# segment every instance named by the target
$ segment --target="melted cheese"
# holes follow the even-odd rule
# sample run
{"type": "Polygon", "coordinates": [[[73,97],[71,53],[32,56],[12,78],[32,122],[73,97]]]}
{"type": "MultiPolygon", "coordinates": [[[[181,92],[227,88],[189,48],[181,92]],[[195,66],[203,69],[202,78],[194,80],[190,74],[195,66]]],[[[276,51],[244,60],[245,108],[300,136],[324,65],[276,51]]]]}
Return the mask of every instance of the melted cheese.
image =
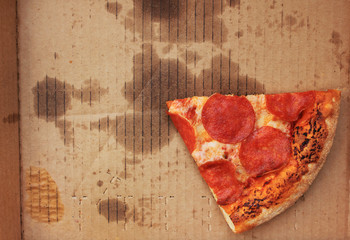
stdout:
{"type": "MultiPolygon", "coordinates": [[[[170,107],[169,112],[180,114],[181,116],[186,117],[187,112],[191,109],[195,108],[195,121],[192,123],[196,133],[197,143],[197,148],[191,153],[198,166],[210,161],[221,160],[227,160],[232,162],[236,167],[237,179],[242,182],[245,182],[249,176],[243,167],[239,159],[239,151],[241,143],[233,144],[224,144],[212,139],[205,129],[201,120],[203,107],[209,97],[194,97],[186,99],[186,101],[182,100],[175,100],[170,107]]],[[[255,112],[256,121],[255,122],[254,131],[264,126],[270,126],[280,130],[289,136],[290,136],[291,123],[277,119],[274,115],[269,112],[266,107],[266,99],[264,95],[250,95],[246,97],[250,102],[255,112]]]]}

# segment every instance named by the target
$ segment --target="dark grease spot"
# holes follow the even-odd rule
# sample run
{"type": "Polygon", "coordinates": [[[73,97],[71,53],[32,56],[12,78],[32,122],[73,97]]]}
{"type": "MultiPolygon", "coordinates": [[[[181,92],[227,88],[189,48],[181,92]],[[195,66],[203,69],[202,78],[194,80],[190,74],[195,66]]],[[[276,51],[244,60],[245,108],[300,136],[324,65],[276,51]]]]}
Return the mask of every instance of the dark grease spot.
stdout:
{"type": "Polygon", "coordinates": [[[133,8],[131,11],[130,9],[127,13],[127,16],[131,18],[133,18],[134,14],[133,8]]]}
{"type": "Polygon", "coordinates": [[[91,106],[95,103],[100,101],[101,97],[109,92],[109,88],[101,88],[98,81],[94,80],[86,80],[81,86],[77,88],[73,85],[48,76],[46,76],[43,80],[39,81],[32,89],[34,101],[34,111],[36,116],[49,122],[55,122],[56,126],[59,130],[61,137],[64,141],[65,144],[69,144],[74,143],[74,130],[72,121],[65,120],[61,117],[65,115],[68,110],[72,108],[72,99],[79,100],[80,104],[87,103],[91,106]]]}
{"type": "MultiPolygon", "coordinates": [[[[212,68],[206,69],[197,77],[204,80],[204,87],[212,88],[211,94],[213,93],[230,94],[242,95],[255,94],[260,94],[266,92],[262,84],[254,78],[249,77],[248,75],[244,75],[240,73],[240,69],[239,64],[234,62],[230,61],[230,58],[226,56],[217,55],[212,58],[212,68]]],[[[203,95],[211,95],[207,93],[206,93],[203,95]]]]}
{"type": "MultiPolygon", "coordinates": [[[[197,33],[197,37],[196,41],[210,41],[217,45],[227,41],[228,29],[221,20],[221,12],[224,12],[225,7],[230,4],[222,4],[222,10],[219,2],[216,3],[214,12],[212,12],[213,8],[213,3],[209,2],[203,3],[197,3],[174,0],[135,0],[135,19],[136,25],[127,27],[131,31],[135,31],[142,35],[144,41],[151,40],[152,35],[156,35],[151,27],[151,21],[154,22],[160,23],[162,29],[169,28],[161,37],[163,42],[176,43],[194,42],[195,40],[193,36],[197,33]],[[203,22],[203,13],[212,17],[210,25],[203,22]],[[215,26],[213,29],[215,37],[212,36],[212,31],[207,29],[204,33],[198,29],[203,29],[207,27],[211,29],[211,25],[215,26]],[[196,31],[194,26],[196,21],[196,31]]],[[[233,6],[237,1],[232,1],[233,6]]],[[[133,21],[132,17],[129,21],[133,21]]]]}
{"type": "Polygon", "coordinates": [[[34,101],[34,111],[36,115],[40,118],[44,119],[48,122],[53,121],[58,118],[64,115],[68,110],[72,108],[72,98],[79,100],[83,103],[88,102],[90,105],[94,102],[99,101],[100,97],[108,93],[109,89],[101,88],[98,81],[94,80],[87,80],[78,88],[70,84],[48,76],[47,76],[42,80],[36,83],[38,84],[32,88],[32,90],[34,101]]]}
{"type": "Polygon", "coordinates": [[[303,18],[299,23],[298,27],[304,27],[305,25],[305,21],[303,18]]]}
{"type": "Polygon", "coordinates": [[[17,113],[14,113],[10,114],[8,116],[4,117],[2,121],[4,122],[2,123],[15,123],[19,121],[20,117],[21,116],[17,113]]]}
{"type": "MultiPolygon", "coordinates": [[[[111,117],[109,116],[102,118],[98,121],[90,121],[90,127],[91,131],[99,131],[115,139],[118,144],[116,148],[121,148],[136,155],[142,154],[156,153],[162,147],[168,144],[168,138],[173,138],[173,132],[169,137],[167,134],[168,119],[163,108],[163,115],[161,118],[160,128],[159,126],[152,128],[152,132],[162,131],[163,133],[161,137],[157,136],[160,135],[150,136],[150,123],[149,121],[150,111],[144,112],[144,114],[148,114],[148,121],[145,116],[142,116],[142,112],[128,113],[123,113],[120,115],[111,117]],[[144,138],[142,138],[142,124],[144,124],[144,134],[144,138]]],[[[126,159],[127,164],[134,164],[134,158],[126,159]]],[[[159,114],[154,109],[153,113],[157,123],[159,114]]],[[[135,164],[139,164],[141,160],[135,157],[135,164]]],[[[119,175],[124,178],[123,174],[119,175]]]]}
{"type": "Polygon", "coordinates": [[[91,105],[95,103],[100,101],[100,97],[105,95],[108,94],[109,90],[109,88],[101,88],[99,82],[95,80],[85,80],[83,85],[82,85],[80,90],[75,91],[78,95],[77,99],[78,98],[80,93],[80,100],[83,102],[88,103],[91,105]]]}
{"type": "Polygon", "coordinates": [[[330,42],[336,46],[336,47],[340,47],[342,45],[342,41],[340,37],[340,33],[339,33],[335,31],[333,31],[332,34],[331,39],[328,41],[330,42]]]}
{"type": "Polygon", "coordinates": [[[235,36],[239,38],[243,36],[243,30],[239,30],[241,31],[237,31],[235,34],[235,36]]]}
{"type": "MultiPolygon", "coordinates": [[[[99,123],[108,121],[109,129],[104,129],[115,136],[116,142],[127,151],[137,154],[154,154],[169,143],[176,133],[166,114],[166,101],[174,99],[179,99],[189,97],[196,95],[210,95],[215,92],[226,94],[237,94],[242,95],[260,93],[264,92],[263,85],[249,76],[240,74],[238,64],[234,62],[230,61],[230,57],[218,55],[214,56],[212,60],[212,67],[204,70],[196,77],[185,65],[182,58],[177,59],[162,59],[152,50],[151,45],[145,44],[143,53],[135,55],[134,68],[134,80],[127,82],[123,88],[121,88],[121,93],[129,103],[128,109],[136,112],[121,114],[113,119],[104,119],[99,123]]],[[[187,51],[187,57],[193,57],[193,52],[187,51]]]]}
{"type": "Polygon", "coordinates": [[[192,64],[195,62],[193,61],[199,62],[203,57],[196,52],[197,51],[188,50],[186,51],[180,52],[181,63],[182,62],[184,62],[188,64],[192,64]]]}
{"type": "Polygon", "coordinates": [[[255,32],[255,36],[257,37],[261,37],[263,34],[263,30],[260,25],[256,28],[255,32]]]}
{"type": "Polygon", "coordinates": [[[175,0],[135,0],[135,8],[140,10],[144,9],[144,14],[147,15],[146,18],[152,14],[154,18],[152,20],[156,22],[158,22],[163,19],[167,20],[169,19],[173,20],[174,19],[181,18],[187,13],[181,10],[182,5],[180,5],[179,1],[175,0]]]}
{"type": "Polygon", "coordinates": [[[239,9],[240,5],[240,0],[226,0],[227,5],[233,8],[238,7],[239,9]]]}
{"type": "Polygon", "coordinates": [[[345,65],[349,65],[350,63],[350,54],[346,59],[346,51],[342,48],[343,42],[341,39],[340,33],[335,31],[333,31],[331,37],[332,38],[328,41],[334,45],[333,51],[334,57],[335,55],[336,62],[340,69],[340,70],[344,68],[345,65]]]}
{"type": "Polygon", "coordinates": [[[293,16],[291,15],[287,15],[285,18],[286,25],[290,27],[291,27],[297,23],[297,19],[293,16]]]}
{"type": "Polygon", "coordinates": [[[124,179],[128,179],[133,177],[133,175],[129,172],[128,171],[125,175],[125,171],[121,171],[118,176],[120,177],[118,178],[124,179]]]}
{"type": "Polygon", "coordinates": [[[74,144],[74,132],[73,125],[72,121],[62,120],[58,120],[57,123],[57,127],[59,130],[61,138],[64,142],[65,145],[74,144]]]}
{"type": "Polygon", "coordinates": [[[104,216],[108,221],[108,222],[112,222],[117,221],[117,222],[121,221],[125,222],[127,218],[127,215],[129,211],[129,208],[127,204],[123,201],[119,199],[107,199],[99,202],[98,207],[99,214],[104,216]]]}
{"type": "Polygon", "coordinates": [[[130,165],[134,165],[139,164],[141,163],[141,159],[140,159],[136,157],[134,158],[127,158],[126,160],[126,164],[130,165]]]}
{"type": "Polygon", "coordinates": [[[117,2],[107,2],[106,4],[106,8],[108,12],[116,16],[117,18],[122,8],[121,4],[117,2]]]}
{"type": "Polygon", "coordinates": [[[248,33],[252,33],[252,27],[249,25],[247,25],[247,29],[248,33]]]}
{"type": "Polygon", "coordinates": [[[169,44],[169,45],[163,48],[162,51],[163,54],[167,54],[172,50],[173,46],[174,45],[169,44]]]}
{"type": "Polygon", "coordinates": [[[54,121],[56,117],[63,116],[66,111],[71,108],[71,103],[72,95],[71,93],[72,89],[72,85],[66,83],[58,80],[56,78],[52,78],[47,76],[41,81],[37,82],[37,85],[32,88],[32,91],[34,99],[34,110],[36,114],[39,118],[46,119],[46,121],[54,121]]]}
{"type": "Polygon", "coordinates": [[[103,183],[103,181],[99,180],[97,183],[98,188],[99,187],[102,187],[103,183]]]}

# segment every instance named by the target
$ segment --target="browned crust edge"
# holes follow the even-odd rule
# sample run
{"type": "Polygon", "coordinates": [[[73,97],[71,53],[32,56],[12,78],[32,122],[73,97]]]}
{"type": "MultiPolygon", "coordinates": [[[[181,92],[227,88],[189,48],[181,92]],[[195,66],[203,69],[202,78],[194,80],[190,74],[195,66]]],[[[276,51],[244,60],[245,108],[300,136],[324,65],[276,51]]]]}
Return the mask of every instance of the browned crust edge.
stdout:
{"type": "Polygon", "coordinates": [[[328,135],[325,141],[324,146],[319,159],[316,163],[312,163],[308,164],[309,170],[306,174],[302,176],[301,180],[295,184],[295,188],[290,196],[283,202],[279,204],[268,209],[263,209],[262,213],[253,219],[248,220],[244,223],[239,224],[238,228],[234,225],[230,217],[221,206],[219,206],[226,220],[232,231],[236,233],[240,233],[250,229],[263,223],[268,221],[281,213],[287,209],[291,206],[307,191],[309,187],[312,183],[321,169],[326,160],[326,158],[330,151],[332,146],[337,124],[339,114],[340,104],[340,97],[334,104],[334,111],[332,115],[326,118],[326,122],[328,131],[328,135]]]}

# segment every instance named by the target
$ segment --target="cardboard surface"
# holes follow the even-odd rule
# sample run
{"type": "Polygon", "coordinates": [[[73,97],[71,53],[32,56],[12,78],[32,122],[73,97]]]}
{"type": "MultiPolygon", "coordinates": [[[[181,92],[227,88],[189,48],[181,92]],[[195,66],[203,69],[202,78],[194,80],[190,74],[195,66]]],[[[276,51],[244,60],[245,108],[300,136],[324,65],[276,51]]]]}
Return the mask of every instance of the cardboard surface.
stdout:
{"type": "Polygon", "coordinates": [[[12,1],[0,0],[0,132],[0,183],[1,187],[0,194],[0,239],[20,239],[21,235],[20,210],[20,175],[19,152],[19,136],[18,94],[16,40],[16,1],[12,1]]]}
{"type": "Polygon", "coordinates": [[[251,1],[217,0],[173,1],[145,0],[91,1],[83,0],[69,1],[19,0],[18,5],[19,26],[20,126],[22,181],[23,239],[272,239],[349,239],[349,155],[350,79],[349,75],[350,49],[350,1],[335,1],[251,1]],[[165,101],[195,95],[209,95],[215,92],[240,94],[261,93],[274,93],[311,90],[323,90],[338,87],[343,93],[340,118],[333,148],[324,167],[310,189],[295,205],[271,221],[243,234],[235,235],[231,232],[179,135],[165,113],[165,101]]]}

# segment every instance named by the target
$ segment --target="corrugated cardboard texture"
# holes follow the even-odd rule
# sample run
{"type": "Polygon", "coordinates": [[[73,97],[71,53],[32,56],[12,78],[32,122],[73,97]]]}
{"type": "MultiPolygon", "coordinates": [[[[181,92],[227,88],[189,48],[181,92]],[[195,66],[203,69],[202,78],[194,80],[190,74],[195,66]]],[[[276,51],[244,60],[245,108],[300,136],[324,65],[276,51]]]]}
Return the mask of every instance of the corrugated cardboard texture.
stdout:
{"type": "Polygon", "coordinates": [[[344,239],[349,237],[349,121],[350,1],[299,1],[170,0],[65,1],[21,0],[19,4],[19,36],[22,169],[23,225],[24,239],[280,239],[344,239]],[[316,89],[324,90],[329,88],[343,89],[342,108],[334,146],[323,169],[309,191],[290,209],[266,224],[239,235],[234,235],[227,225],[180,137],[164,112],[166,100],[196,95],[209,95],[215,92],[240,94],[255,93],[275,93],[316,89]]]}
{"type": "Polygon", "coordinates": [[[16,46],[16,1],[0,0],[0,133],[0,196],[0,239],[20,239],[21,234],[20,213],[20,175],[19,152],[19,142],[18,125],[19,127],[18,100],[17,61],[16,46]]]}

